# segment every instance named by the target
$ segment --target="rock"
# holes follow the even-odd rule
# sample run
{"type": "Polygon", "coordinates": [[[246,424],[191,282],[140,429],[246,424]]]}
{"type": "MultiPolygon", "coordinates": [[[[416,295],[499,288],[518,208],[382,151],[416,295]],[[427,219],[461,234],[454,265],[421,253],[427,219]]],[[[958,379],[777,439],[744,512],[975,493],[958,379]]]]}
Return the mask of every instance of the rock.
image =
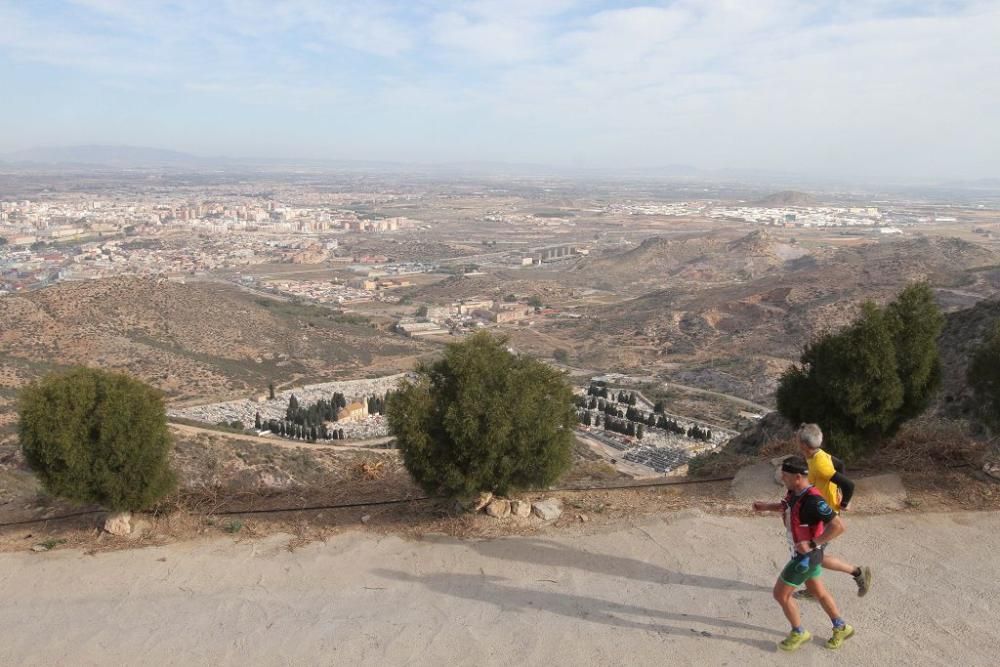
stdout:
{"type": "Polygon", "coordinates": [[[1000,479],[1000,462],[988,462],[984,464],[982,469],[984,473],[996,479],[1000,479]]]}
{"type": "Polygon", "coordinates": [[[794,455],[783,455],[778,457],[771,459],[771,464],[775,466],[774,477],[776,483],[780,485],[784,484],[782,479],[781,472],[781,466],[784,460],[794,455]]]}
{"type": "Polygon", "coordinates": [[[130,539],[138,539],[147,534],[152,530],[152,525],[149,521],[143,520],[138,520],[132,527],[131,534],[129,535],[130,539]]]}
{"type": "Polygon", "coordinates": [[[512,515],[523,518],[528,518],[531,514],[531,506],[528,502],[520,500],[513,500],[511,503],[511,511],[512,515]]]}
{"type": "Polygon", "coordinates": [[[497,518],[505,518],[509,516],[511,512],[511,505],[509,500],[498,498],[491,501],[486,507],[486,513],[490,516],[497,518]]]}
{"type": "Polygon", "coordinates": [[[32,547],[32,551],[35,552],[44,552],[49,551],[49,547],[46,546],[42,544],[37,544],[33,546],[32,547]]]}
{"type": "Polygon", "coordinates": [[[733,498],[742,501],[762,500],[767,501],[777,501],[783,494],[775,486],[774,468],[770,464],[765,462],[744,467],[738,471],[731,483],[730,493],[733,498]]]}
{"type": "Polygon", "coordinates": [[[128,536],[131,532],[131,512],[119,512],[108,515],[104,524],[104,530],[109,533],[116,536],[128,536]]]}
{"type": "Polygon", "coordinates": [[[856,479],[855,492],[849,507],[849,512],[881,512],[904,509],[906,505],[907,493],[899,474],[886,474],[856,479]]]}
{"type": "Polygon", "coordinates": [[[488,506],[493,498],[492,492],[481,492],[476,500],[472,503],[473,511],[477,512],[488,506]]]}
{"type": "Polygon", "coordinates": [[[585,523],[589,521],[589,517],[585,514],[580,514],[579,513],[578,518],[580,522],[585,523]]]}
{"type": "Polygon", "coordinates": [[[368,524],[371,520],[372,516],[368,514],[364,514],[360,519],[363,524],[368,524]]]}
{"type": "Polygon", "coordinates": [[[535,515],[541,519],[547,521],[558,519],[562,513],[562,509],[560,501],[553,498],[541,501],[537,501],[532,504],[532,509],[535,515]]]}

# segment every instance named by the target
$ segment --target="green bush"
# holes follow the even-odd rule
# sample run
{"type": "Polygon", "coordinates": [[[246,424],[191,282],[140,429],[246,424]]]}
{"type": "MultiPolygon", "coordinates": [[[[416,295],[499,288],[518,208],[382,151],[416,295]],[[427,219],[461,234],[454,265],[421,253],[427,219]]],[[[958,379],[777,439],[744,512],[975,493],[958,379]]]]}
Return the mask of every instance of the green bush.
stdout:
{"type": "Polygon", "coordinates": [[[967,371],[967,381],[973,392],[974,404],[981,420],[993,430],[1000,428],[1000,322],[998,322],[990,333],[972,355],[967,371]]]}
{"type": "Polygon", "coordinates": [[[850,457],[869,449],[897,431],[902,423],[923,411],[940,384],[940,367],[937,339],[944,322],[928,285],[922,283],[909,286],[883,310],[869,302],[863,305],[861,316],[843,331],[824,336],[807,346],[798,365],[790,367],[782,376],[776,395],[778,411],[792,423],[815,422],[822,426],[830,449],[841,456],[850,457]]]}
{"type": "Polygon", "coordinates": [[[560,372],[536,360],[514,355],[506,349],[506,340],[481,331],[462,342],[449,345],[441,361],[419,366],[417,381],[405,384],[390,400],[387,413],[390,430],[397,439],[407,470],[426,491],[462,497],[488,490],[501,495],[515,489],[548,486],[569,468],[576,420],[571,389],[560,372]]]}
{"type": "Polygon", "coordinates": [[[149,507],[172,489],[175,480],[167,462],[171,444],[162,399],[158,391],[126,375],[85,368],[76,368],[64,373],[51,374],[22,390],[19,399],[19,437],[26,459],[48,492],[81,503],[96,503],[113,510],[137,510],[149,507]]]}

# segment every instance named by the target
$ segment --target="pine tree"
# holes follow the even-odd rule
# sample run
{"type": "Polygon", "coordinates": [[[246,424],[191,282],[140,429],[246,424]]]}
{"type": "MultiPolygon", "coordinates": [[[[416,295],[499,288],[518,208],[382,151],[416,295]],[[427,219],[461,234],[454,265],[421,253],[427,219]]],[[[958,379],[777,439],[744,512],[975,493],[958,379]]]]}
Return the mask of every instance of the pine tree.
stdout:
{"type": "Polygon", "coordinates": [[[801,365],[791,367],[782,377],[776,395],[778,410],[793,423],[812,422],[822,424],[827,437],[823,439],[833,452],[843,457],[848,457],[874,445],[898,425],[900,409],[904,400],[904,388],[899,376],[893,339],[883,312],[872,303],[863,304],[861,316],[843,331],[825,336],[807,347],[801,358],[801,365]]]}
{"type": "Polygon", "coordinates": [[[271,400],[275,399],[275,389],[274,384],[273,382],[269,382],[268,388],[269,394],[269,399],[271,400]]]}
{"type": "Polygon", "coordinates": [[[935,301],[933,291],[927,283],[917,283],[907,287],[885,310],[886,323],[895,345],[897,371],[903,386],[904,396],[894,427],[924,411],[941,382],[941,371],[937,340],[943,326],[944,319],[935,301]]]}
{"type": "Polygon", "coordinates": [[[643,438],[644,432],[644,428],[642,424],[641,423],[636,426],[635,430],[635,434],[636,438],[640,440],[643,438]]]}
{"type": "Polygon", "coordinates": [[[259,431],[262,430],[262,425],[261,416],[258,410],[255,415],[255,430],[259,431]]]}

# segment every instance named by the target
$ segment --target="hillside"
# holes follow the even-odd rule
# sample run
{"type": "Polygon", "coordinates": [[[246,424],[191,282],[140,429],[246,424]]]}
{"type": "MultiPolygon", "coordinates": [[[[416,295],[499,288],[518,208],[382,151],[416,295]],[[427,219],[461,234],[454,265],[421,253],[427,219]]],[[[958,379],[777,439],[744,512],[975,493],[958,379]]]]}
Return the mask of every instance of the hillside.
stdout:
{"type": "Polygon", "coordinates": [[[17,387],[51,369],[74,364],[94,365],[127,371],[154,384],[176,400],[239,392],[263,393],[271,380],[278,384],[298,379],[326,378],[392,370],[410,365],[413,356],[429,350],[424,344],[373,329],[364,321],[351,321],[325,309],[254,297],[228,285],[199,283],[187,284],[145,278],[117,278],[98,281],[60,284],[40,291],[0,297],[0,400],[11,400],[17,387]]]}
{"type": "Polygon", "coordinates": [[[751,204],[754,206],[767,208],[774,207],[808,207],[817,206],[818,202],[813,196],[803,192],[795,191],[782,191],[767,196],[751,204]]]}
{"type": "MultiPolygon", "coordinates": [[[[929,279],[945,306],[954,301],[953,292],[960,292],[966,299],[987,298],[996,293],[994,268],[998,258],[995,252],[957,239],[917,238],[872,243],[841,250],[804,262],[793,262],[790,270],[776,271],[746,282],[705,288],[689,288],[682,284],[658,290],[618,304],[592,308],[584,320],[559,324],[560,334],[578,342],[582,363],[613,370],[615,365],[635,366],[645,371],[683,366],[672,375],[678,381],[732,393],[754,400],[768,400],[777,377],[788,363],[797,359],[802,347],[816,335],[843,326],[854,318],[861,302],[868,298],[885,303],[909,282],[929,279]]],[[[752,247],[760,240],[744,239],[740,242],[752,247]]]]}
{"type": "Polygon", "coordinates": [[[686,283],[713,284],[753,279],[784,267],[786,262],[800,258],[808,254],[803,248],[775,240],[767,231],[757,230],[746,235],[733,238],[732,234],[698,235],[675,237],[652,237],[645,240],[638,246],[627,251],[582,261],[575,274],[593,285],[604,282],[627,287],[663,288],[667,283],[686,283]]]}

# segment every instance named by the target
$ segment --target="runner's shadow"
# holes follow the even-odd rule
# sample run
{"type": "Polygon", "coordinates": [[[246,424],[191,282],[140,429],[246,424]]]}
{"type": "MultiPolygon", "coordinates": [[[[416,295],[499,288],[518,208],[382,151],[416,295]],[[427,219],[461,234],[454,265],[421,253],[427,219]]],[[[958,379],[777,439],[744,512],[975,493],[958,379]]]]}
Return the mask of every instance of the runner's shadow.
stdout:
{"type": "Polygon", "coordinates": [[[771,588],[735,580],[673,571],[647,562],[631,558],[571,549],[553,542],[524,538],[515,540],[497,540],[472,543],[470,547],[482,555],[507,561],[520,561],[534,564],[557,567],[568,567],[595,573],[660,584],[689,586],[731,591],[771,592],[771,588]]]}
{"type": "Polygon", "coordinates": [[[372,574],[401,582],[421,584],[434,593],[496,605],[502,612],[535,609],[576,619],[615,627],[655,632],[661,634],[688,637],[697,634],[713,639],[738,643],[770,652],[775,651],[775,642],[713,633],[709,635],[694,627],[686,627],[628,619],[627,615],[685,623],[707,625],[726,630],[743,630],[782,637],[781,632],[741,622],[699,615],[670,612],[576,595],[506,585],[503,578],[485,575],[440,573],[417,576],[395,570],[375,569],[372,574]]]}

